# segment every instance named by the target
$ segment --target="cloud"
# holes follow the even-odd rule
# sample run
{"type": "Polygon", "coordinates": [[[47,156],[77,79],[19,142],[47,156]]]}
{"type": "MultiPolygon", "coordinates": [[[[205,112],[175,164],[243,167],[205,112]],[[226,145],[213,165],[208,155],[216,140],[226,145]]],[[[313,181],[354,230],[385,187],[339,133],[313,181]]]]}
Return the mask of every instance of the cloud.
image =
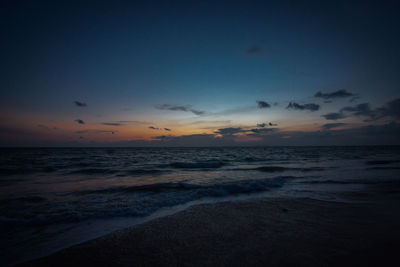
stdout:
{"type": "Polygon", "coordinates": [[[212,113],[208,113],[208,116],[223,116],[236,114],[250,112],[250,111],[254,111],[257,108],[253,106],[244,106],[242,107],[238,107],[230,109],[228,109],[221,111],[212,113]]]}
{"type": "Polygon", "coordinates": [[[392,117],[396,119],[400,119],[400,97],[399,99],[395,99],[389,102],[382,108],[381,112],[382,112],[384,116],[388,116],[392,117]]]}
{"type": "Polygon", "coordinates": [[[390,117],[396,119],[400,119],[400,99],[395,99],[388,102],[384,105],[381,107],[372,110],[369,103],[365,103],[359,104],[355,106],[349,107],[345,107],[340,110],[342,112],[347,112],[353,115],[358,116],[363,116],[369,118],[365,121],[372,121],[377,120],[383,118],[390,117]]]}
{"type": "Polygon", "coordinates": [[[171,129],[169,128],[164,128],[165,131],[171,131],[171,129]]]}
{"type": "Polygon", "coordinates": [[[350,103],[354,102],[360,98],[359,96],[356,96],[352,97],[349,101],[350,103]]]}
{"type": "Polygon", "coordinates": [[[260,47],[255,45],[253,46],[252,46],[247,49],[246,49],[245,53],[248,55],[254,55],[261,54],[263,51],[264,50],[260,47]]]}
{"type": "Polygon", "coordinates": [[[232,122],[231,120],[198,120],[200,121],[196,121],[188,123],[189,124],[194,124],[192,125],[197,124],[228,124],[232,122]]]}
{"type": "Polygon", "coordinates": [[[227,135],[231,135],[243,132],[244,132],[246,131],[239,127],[237,128],[231,127],[227,127],[229,128],[223,128],[219,129],[216,131],[215,132],[216,134],[227,135]]]}
{"type": "Polygon", "coordinates": [[[259,136],[263,134],[268,133],[274,132],[278,130],[277,128],[254,128],[256,129],[251,129],[248,131],[252,133],[248,133],[247,136],[259,136]]]}
{"type": "Polygon", "coordinates": [[[161,105],[157,105],[156,108],[161,110],[165,110],[178,111],[191,112],[196,115],[201,115],[205,114],[205,111],[203,111],[195,109],[192,108],[191,105],[179,106],[181,105],[174,105],[165,104],[161,105]]]}
{"type": "Polygon", "coordinates": [[[267,123],[269,124],[263,123],[257,124],[257,127],[264,128],[266,126],[277,126],[279,125],[271,122],[267,123]]]}
{"type": "Polygon", "coordinates": [[[321,116],[328,120],[334,120],[343,119],[347,117],[346,115],[340,112],[338,113],[329,113],[321,116]]]}
{"type": "Polygon", "coordinates": [[[345,107],[340,110],[340,112],[348,112],[354,114],[352,115],[361,116],[374,116],[374,115],[370,107],[370,104],[368,103],[363,103],[352,107],[345,107]]]}
{"type": "Polygon", "coordinates": [[[319,91],[313,96],[317,98],[322,98],[327,100],[330,99],[341,98],[345,98],[355,96],[354,94],[347,91],[343,89],[333,92],[329,93],[323,93],[319,91]]]}
{"type": "Polygon", "coordinates": [[[118,123],[127,124],[153,124],[150,122],[144,121],[128,120],[122,120],[117,122],[120,122],[118,123]]]}
{"type": "Polygon", "coordinates": [[[366,117],[365,121],[373,121],[378,120],[384,118],[390,117],[394,119],[400,119],[400,99],[395,99],[388,102],[384,105],[375,109],[372,109],[369,103],[363,103],[353,106],[349,106],[341,108],[338,113],[329,113],[322,116],[328,120],[333,120],[342,119],[351,116],[366,117]]]}
{"type": "Polygon", "coordinates": [[[127,124],[153,124],[150,122],[143,121],[127,120],[120,120],[122,121],[106,122],[101,123],[102,125],[111,126],[123,126],[127,124]]]}
{"type": "Polygon", "coordinates": [[[256,101],[257,103],[258,108],[262,109],[266,108],[270,108],[271,106],[270,104],[264,101],[256,101]]]}
{"type": "Polygon", "coordinates": [[[100,133],[100,134],[105,133],[109,133],[114,134],[119,131],[106,130],[90,129],[86,129],[88,130],[83,130],[75,131],[76,134],[80,134],[93,133],[95,134],[100,133]]]}
{"type": "Polygon", "coordinates": [[[103,122],[102,125],[111,126],[120,126],[124,125],[124,124],[116,122],[103,122]]]}
{"type": "Polygon", "coordinates": [[[322,125],[322,128],[326,130],[328,130],[339,127],[346,125],[348,124],[345,123],[330,123],[322,125]]]}
{"type": "Polygon", "coordinates": [[[83,102],[78,101],[74,101],[75,105],[79,107],[87,107],[87,104],[83,102]]]}
{"type": "Polygon", "coordinates": [[[154,130],[159,130],[159,128],[153,126],[149,126],[148,128],[154,130]]]}
{"type": "Polygon", "coordinates": [[[85,122],[84,121],[80,119],[76,119],[75,122],[77,122],[79,124],[85,124],[85,122]]]}
{"type": "Polygon", "coordinates": [[[311,103],[302,105],[295,102],[290,102],[286,108],[287,109],[303,110],[316,111],[320,109],[320,106],[317,104],[311,103]]]}

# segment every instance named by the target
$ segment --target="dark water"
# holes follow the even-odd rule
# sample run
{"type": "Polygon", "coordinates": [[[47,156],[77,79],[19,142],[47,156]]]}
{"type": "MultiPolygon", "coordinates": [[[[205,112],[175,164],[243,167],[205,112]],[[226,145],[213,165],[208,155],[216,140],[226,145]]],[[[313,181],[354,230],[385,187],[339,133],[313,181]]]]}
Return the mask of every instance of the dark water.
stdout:
{"type": "Polygon", "coordinates": [[[400,179],[400,147],[276,147],[238,148],[98,148],[0,149],[0,222],[2,239],[0,251],[3,263],[17,262],[27,258],[46,254],[49,250],[58,248],[128,225],[131,219],[150,215],[164,208],[204,199],[211,198],[215,201],[223,200],[227,197],[259,194],[290,197],[309,197],[336,200],[335,192],[348,191],[358,191],[368,184],[391,182],[400,179]]]}

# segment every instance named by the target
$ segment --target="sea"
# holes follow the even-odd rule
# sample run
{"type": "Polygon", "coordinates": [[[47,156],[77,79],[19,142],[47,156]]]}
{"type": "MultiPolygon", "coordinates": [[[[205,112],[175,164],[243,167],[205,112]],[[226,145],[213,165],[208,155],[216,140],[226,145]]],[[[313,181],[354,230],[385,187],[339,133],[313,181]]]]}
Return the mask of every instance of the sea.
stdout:
{"type": "Polygon", "coordinates": [[[201,148],[0,148],[0,251],[1,263],[6,266],[49,254],[63,248],[159,217],[174,213],[196,204],[261,197],[310,198],[328,201],[347,201],[341,198],[342,193],[360,192],[372,184],[388,183],[400,180],[400,146],[395,146],[359,147],[223,147],[201,148]]]}

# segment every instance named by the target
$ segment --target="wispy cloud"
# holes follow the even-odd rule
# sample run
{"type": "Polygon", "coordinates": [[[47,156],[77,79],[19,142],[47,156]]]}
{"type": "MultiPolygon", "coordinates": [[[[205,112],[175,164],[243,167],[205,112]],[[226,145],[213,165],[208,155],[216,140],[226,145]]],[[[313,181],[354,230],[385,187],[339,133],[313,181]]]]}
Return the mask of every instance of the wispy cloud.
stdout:
{"type": "Polygon", "coordinates": [[[316,111],[320,109],[320,106],[317,104],[312,103],[304,104],[299,104],[295,102],[290,102],[286,108],[287,109],[303,110],[316,111]]]}
{"type": "Polygon", "coordinates": [[[371,121],[378,120],[383,118],[387,118],[400,119],[400,98],[388,101],[385,105],[377,108],[372,109],[369,103],[363,103],[353,106],[349,106],[341,108],[339,112],[333,113],[329,113],[322,116],[328,120],[333,120],[342,119],[351,116],[363,117],[367,118],[363,121],[371,121]]]}
{"type": "Polygon", "coordinates": [[[129,124],[151,124],[153,123],[144,121],[128,120],[121,120],[119,121],[104,122],[100,123],[103,125],[110,126],[123,126],[129,124]]]}
{"type": "Polygon", "coordinates": [[[188,123],[189,124],[195,125],[196,124],[227,124],[231,123],[231,120],[198,120],[200,121],[196,121],[188,123]]]}
{"type": "Polygon", "coordinates": [[[46,125],[40,124],[38,124],[37,127],[42,129],[49,130],[58,130],[58,128],[56,127],[50,127],[46,125]]]}
{"type": "Polygon", "coordinates": [[[91,129],[86,129],[88,130],[83,130],[75,131],[76,134],[85,134],[89,133],[100,134],[107,133],[114,134],[118,132],[118,131],[107,130],[91,129]]]}
{"type": "Polygon", "coordinates": [[[85,124],[85,122],[84,121],[80,119],[76,119],[75,122],[77,122],[79,124],[85,124]]]}
{"type": "Polygon", "coordinates": [[[219,129],[216,131],[215,132],[216,134],[227,135],[232,135],[238,133],[244,132],[246,131],[239,127],[236,128],[232,127],[226,127],[228,128],[223,128],[219,129]]]}
{"type": "Polygon", "coordinates": [[[191,112],[196,115],[201,115],[205,114],[205,111],[198,110],[191,107],[193,106],[189,105],[177,105],[164,104],[160,105],[157,105],[156,108],[161,110],[165,110],[178,111],[191,112]]]}
{"type": "Polygon", "coordinates": [[[102,125],[111,126],[120,126],[124,125],[124,124],[116,122],[105,122],[101,123],[102,125]]]}
{"type": "Polygon", "coordinates": [[[321,116],[328,120],[334,120],[343,119],[347,117],[346,115],[340,112],[332,112],[334,113],[329,113],[321,116]]]}
{"type": "Polygon", "coordinates": [[[255,137],[264,137],[272,133],[274,133],[278,131],[280,129],[276,128],[257,128],[255,129],[250,129],[246,135],[248,136],[255,137]]]}
{"type": "Polygon", "coordinates": [[[367,121],[371,121],[376,120],[387,117],[390,117],[396,119],[400,119],[400,97],[399,99],[395,99],[388,102],[384,105],[381,107],[372,110],[369,103],[365,103],[359,104],[355,106],[345,107],[339,111],[343,113],[347,112],[353,115],[358,116],[363,116],[368,118],[367,121]]]}
{"type": "Polygon", "coordinates": [[[250,47],[245,50],[245,53],[248,55],[255,55],[263,53],[263,49],[260,46],[254,45],[250,47]]]}
{"type": "Polygon", "coordinates": [[[164,128],[165,131],[171,131],[171,129],[169,128],[164,128]]]}
{"type": "Polygon", "coordinates": [[[322,98],[327,100],[331,99],[340,98],[354,97],[355,96],[354,94],[349,92],[344,89],[343,89],[328,93],[323,93],[319,91],[313,96],[317,98],[322,98]]]}
{"type": "Polygon", "coordinates": [[[153,126],[149,126],[148,128],[154,130],[159,130],[159,128],[153,126]]]}
{"type": "Polygon", "coordinates": [[[87,107],[87,104],[83,102],[78,101],[74,101],[74,104],[79,107],[87,107]]]}
{"type": "Polygon", "coordinates": [[[326,130],[331,130],[329,129],[337,128],[348,124],[344,123],[329,123],[327,124],[322,125],[322,128],[326,130]]]}
{"type": "Polygon", "coordinates": [[[256,101],[257,103],[258,108],[262,109],[266,108],[270,108],[271,106],[270,104],[264,101],[256,101]]]}

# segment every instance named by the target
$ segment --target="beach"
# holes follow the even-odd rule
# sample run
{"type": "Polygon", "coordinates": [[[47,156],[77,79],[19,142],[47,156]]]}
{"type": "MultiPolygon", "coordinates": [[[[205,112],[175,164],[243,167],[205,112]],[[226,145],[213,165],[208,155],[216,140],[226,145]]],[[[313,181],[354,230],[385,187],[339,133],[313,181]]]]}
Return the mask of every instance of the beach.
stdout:
{"type": "Polygon", "coordinates": [[[398,244],[400,240],[400,216],[398,208],[400,203],[400,186],[397,182],[368,186],[364,192],[356,193],[343,193],[342,197],[347,201],[338,202],[306,198],[265,198],[198,205],[172,215],[156,219],[146,223],[115,232],[100,238],[65,249],[46,257],[21,264],[21,266],[400,266],[400,256],[397,252],[398,244]]]}

